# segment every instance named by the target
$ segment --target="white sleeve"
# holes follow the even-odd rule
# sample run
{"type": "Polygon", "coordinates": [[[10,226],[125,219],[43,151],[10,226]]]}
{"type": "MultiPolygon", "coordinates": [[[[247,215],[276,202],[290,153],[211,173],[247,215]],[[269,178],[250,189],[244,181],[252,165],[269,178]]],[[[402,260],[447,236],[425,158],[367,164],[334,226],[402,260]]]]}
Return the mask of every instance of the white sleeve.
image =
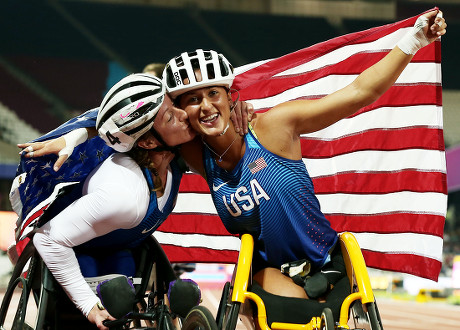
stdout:
{"type": "Polygon", "coordinates": [[[97,301],[97,297],[83,278],[74,252],[73,247],[120,228],[132,228],[141,222],[148,208],[149,198],[148,189],[142,173],[139,168],[127,168],[115,163],[109,158],[101,167],[94,171],[85,183],[86,194],[74,202],[38,230],[34,237],[34,244],[46,264],[58,282],[64,289],[69,297],[86,317],[97,301]],[[106,179],[111,176],[111,180],[106,179]]]}

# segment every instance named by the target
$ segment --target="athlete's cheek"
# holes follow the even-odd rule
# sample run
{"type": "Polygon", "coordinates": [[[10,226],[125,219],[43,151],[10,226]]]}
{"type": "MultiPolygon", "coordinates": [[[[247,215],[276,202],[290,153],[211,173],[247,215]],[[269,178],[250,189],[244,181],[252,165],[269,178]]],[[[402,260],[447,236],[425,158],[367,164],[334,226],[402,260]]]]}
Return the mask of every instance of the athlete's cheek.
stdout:
{"type": "Polygon", "coordinates": [[[199,108],[197,107],[188,107],[186,110],[187,115],[190,122],[195,121],[197,121],[199,117],[199,108]]]}

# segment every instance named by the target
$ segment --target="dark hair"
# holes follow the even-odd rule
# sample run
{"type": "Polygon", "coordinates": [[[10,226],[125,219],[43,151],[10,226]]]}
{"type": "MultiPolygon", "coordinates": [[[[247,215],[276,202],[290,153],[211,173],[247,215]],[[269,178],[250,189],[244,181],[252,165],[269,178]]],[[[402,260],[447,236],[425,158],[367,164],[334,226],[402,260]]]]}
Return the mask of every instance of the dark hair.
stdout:
{"type": "Polygon", "coordinates": [[[147,168],[153,175],[153,180],[154,188],[153,186],[154,191],[159,191],[164,189],[163,184],[155,165],[151,160],[149,154],[150,150],[139,147],[136,143],[131,150],[126,153],[129,156],[142,168],[147,168]]]}

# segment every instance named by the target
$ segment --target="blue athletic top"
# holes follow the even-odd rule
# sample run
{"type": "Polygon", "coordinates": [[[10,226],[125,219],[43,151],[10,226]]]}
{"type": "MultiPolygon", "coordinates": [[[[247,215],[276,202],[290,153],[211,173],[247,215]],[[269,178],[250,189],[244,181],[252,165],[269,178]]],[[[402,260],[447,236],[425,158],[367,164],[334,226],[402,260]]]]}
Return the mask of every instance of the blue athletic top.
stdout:
{"type": "Polygon", "coordinates": [[[287,262],[303,259],[309,259],[314,269],[322,266],[328,258],[329,252],[338,239],[337,233],[331,228],[330,223],[321,212],[319,202],[315,195],[312,181],[302,160],[290,160],[274,154],[263,147],[257,139],[251,128],[249,133],[245,135],[246,150],[243,157],[233,170],[229,172],[219,167],[208,149],[204,148],[204,163],[207,179],[215,206],[222,221],[228,231],[235,234],[251,233],[256,241],[256,250],[254,254],[254,268],[261,268],[270,265],[277,268],[287,262]]]}

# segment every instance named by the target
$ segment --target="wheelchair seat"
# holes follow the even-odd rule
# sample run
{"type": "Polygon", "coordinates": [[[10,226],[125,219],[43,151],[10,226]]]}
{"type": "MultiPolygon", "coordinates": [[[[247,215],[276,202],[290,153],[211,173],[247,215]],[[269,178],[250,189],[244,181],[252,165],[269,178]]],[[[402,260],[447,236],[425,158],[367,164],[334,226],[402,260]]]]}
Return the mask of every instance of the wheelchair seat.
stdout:
{"type": "MultiPolygon", "coordinates": [[[[266,291],[254,281],[251,287],[250,291],[258,295],[263,301],[265,305],[267,317],[267,322],[270,327],[273,322],[305,324],[309,322],[314,317],[321,315],[324,308],[329,308],[333,311],[334,320],[338,321],[340,313],[340,309],[343,301],[350,293],[349,279],[345,276],[338,281],[334,287],[328,294],[325,302],[319,302],[318,300],[287,297],[272,294],[266,291]]],[[[252,307],[255,311],[255,306],[252,307]]]]}
{"type": "Polygon", "coordinates": [[[273,322],[290,323],[288,322],[303,324],[308,323],[312,318],[321,314],[324,308],[330,308],[333,313],[335,322],[339,320],[341,304],[350,292],[350,284],[347,276],[345,263],[342,254],[340,244],[336,244],[331,254],[331,260],[325,265],[314,273],[308,275],[312,276],[316,273],[322,273],[321,276],[330,272],[339,277],[335,279],[331,290],[324,295],[321,300],[313,299],[307,299],[287,297],[273,294],[266,291],[257,283],[253,281],[249,289],[260,297],[264,302],[267,314],[267,322],[269,325],[273,322]]]}

